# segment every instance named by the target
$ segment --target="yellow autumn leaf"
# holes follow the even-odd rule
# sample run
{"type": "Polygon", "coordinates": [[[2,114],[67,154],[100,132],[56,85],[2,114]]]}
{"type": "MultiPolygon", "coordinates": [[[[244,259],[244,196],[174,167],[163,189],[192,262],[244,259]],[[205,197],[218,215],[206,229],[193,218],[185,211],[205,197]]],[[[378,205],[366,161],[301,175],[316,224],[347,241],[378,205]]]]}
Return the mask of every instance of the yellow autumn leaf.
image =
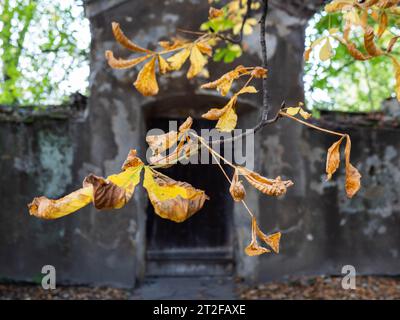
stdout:
{"type": "Polygon", "coordinates": [[[249,93],[256,93],[258,92],[256,88],[253,86],[246,86],[243,88],[238,92],[235,94],[237,95],[249,93]]]}
{"type": "Polygon", "coordinates": [[[140,181],[140,173],[143,167],[143,164],[138,166],[134,167],[127,168],[126,170],[118,174],[111,175],[107,177],[107,180],[111,182],[125,191],[125,197],[128,201],[129,200],[133,194],[136,186],[140,181]]]}
{"type": "Polygon", "coordinates": [[[230,108],[234,106],[237,100],[237,96],[236,95],[232,97],[224,107],[220,108],[212,108],[206,113],[202,115],[202,118],[204,118],[208,120],[219,120],[226,111],[230,108]]]}
{"type": "Polygon", "coordinates": [[[354,1],[355,0],[334,0],[325,6],[325,10],[327,13],[331,13],[344,10],[347,10],[353,7],[354,1]]]}
{"type": "Polygon", "coordinates": [[[328,31],[330,35],[333,35],[339,32],[339,29],[337,28],[330,28],[328,31]]]}
{"type": "Polygon", "coordinates": [[[87,186],[89,187],[82,188],[73,192],[68,195],[57,200],[49,199],[43,196],[34,198],[32,202],[28,206],[30,214],[39,218],[46,219],[57,219],[74,212],[78,210],[92,202],[93,196],[93,186],[87,186]]]}
{"type": "Polygon", "coordinates": [[[366,23],[360,17],[357,11],[353,9],[353,10],[346,11],[343,15],[343,20],[350,26],[363,26],[363,23],[366,23]]]}
{"type": "Polygon", "coordinates": [[[150,156],[149,163],[151,164],[155,164],[160,165],[164,168],[167,168],[177,163],[182,152],[184,147],[185,141],[185,139],[181,139],[176,147],[173,151],[168,153],[167,155],[163,155],[159,153],[156,154],[151,157],[150,156]]]}
{"type": "Polygon", "coordinates": [[[332,145],[328,150],[327,154],[326,167],[327,179],[325,180],[330,180],[332,176],[338,168],[340,164],[340,145],[344,138],[344,136],[339,139],[339,140],[332,144],[332,145]]]}
{"type": "Polygon", "coordinates": [[[331,45],[330,42],[329,38],[326,38],[326,40],[322,47],[321,48],[319,53],[319,57],[321,61],[325,61],[330,59],[333,55],[333,50],[331,45]]]}
{"type": "Polygon", "coordinates": [[[171,69],[171,68],[167,62],[161,55],[157,55],[159,71],[160,74],[164,74],[172,70],[171,69]]]}
{"type": "Polygon", "coordinates": [[[120,28],[120,24],[116,22],[112,22],[112,30],[115,38],[117,42],[118,42],[123,46],[128,49],[135,52],[150,53],[153,51],[143,48],[129,40],[124,34],[120,28]]]}
{"type": "Polygon", "coordinates": [[[257,256],[262,254],[271,252],[270,250],[259,245],[258,241],[257,240],[257,230],[258,228],[256,219],[253,215],[252,220],[252,237],[251,242],[245,249],[245,253],[249,256],[257,256]]]}
{"type": "Polygon", "coordinates": [[[229,107],[225,112],[219,119],[216,125],[216,127],[219,131],[224,132],[231,132],[236,127],[238,118],[236,113],[234,107],[229,107]]]}
{"type": "Polygon", "coordinates": [[[299,113],[301,116],[302,117],[307,120],[308,119],[311,117],[311,114],[306,111],[302,108],[300,108],[299,113]]]}
{"type": "Polygon", "coordinates": [[[133,67],[142,62],[148,59],[151,55],[147,55],[127,60],[119,58],[117,60],[114,56],[112,51],[106,50],[105,54],[107,61],[110,66],[111,67],[115,69],[124,69],[133,67]]]}
{"type": "Polygon", "coordinates": [[[257,233],[258,237],[266,243],[275,253],[279,253],[280,243],[281,236],[281,232],[277,232],[269,235],[265,235],[259,228],[257,225],[257,233]]]}
{"type": "Polygon", "coordinates": [[[391,56],[392,62],[394,67],[395,75],[395,91],[397,98],[398,101],[400,101],[400,62],[393,56],[391,56]]]}
{"type": "Polygon", "coordinates": [[[187,78],[190,79],[194,77],[199,74],[207,63],[207,59],[203,56],[199,49],[197,45],[194,45],[191,50],[190,56],[190,60],[191,64],[189,69],[187,73],[187,78]]]}
{"type": "Polygon", "coordinates": [[[147,62],[139,73],[137,79],[134,84],[134,85],[139,92],[144,96],[152,96],[157,94],[159,90],[159,89],[155,73],[155,70],[156,56],[152,56],[154,57],[148,62],[147,62]]]}
{"type": "Polygon", "coordinates": [[[209,45],[210,41],[207,42],[209,43],[205,42],[198,42],[197,41],[196,46],[202,54],[204,54],[210,57],[212,56],[212,48],[210,44],[209,45]]]}
{"type": "Polygon", "coordinates": [[[191,51],[189,48],[185,48],[167,59],[168,63],[169,63],[172,70],[179,70],[186,61],[190,55],[191,51]]]}
{"type": "Polygon", "coordinates": [[[169,132],[164,134],[158,135],[151,135],[146,137],[146,141],[151,149],[153,153],[153,155],[156,155],[161,153],[169,149],[178,142],[178,132],[177,132],[173,130],[169,132]]]}
{"type": "Polygon", "coordinates": [[[361,186],[361,175],[355,167],[350,163],[351,143],[350,136],[346,135],[345,157],[346,165],[346,178],[345,187],[346,193],[348,198],[352,198],[359,190],[361,186]]]}
{"type": "Polygon", "coordinates": [[[201,88],[204,89],[217,89],[219,93],[223,96],[226,96],[230,89],[234,80],[238,79],[240,76],[249,72],[244,66],[240,65],[233,70],[226,73],[218,79],[212,82],[207,83],[202,85],[201,88]]]}
{"type": "Polygon", "coordinates": [[[150,167],[145,167],[145,173],[143,186],[147,190],[149,198],[154,208],[156,214],[163,218],[178,222],[183,222],[197,212],[203,207],[205,200],[209,199],[205,192],[201,190],[193,188],[190,184],[183,182],[176,181],[149,168],[150,167]]]}
{"type": "Polygon", "coordinates": [[[184,46],[188,44],[188,40],[178,37],[174,37],[173,36],[172,41],[159,41],[158,43],[163,49],[167,51],[169,50],[173,50],[184,46]]]}
{"type": "Polygon", "coordinates": [[[222,108],[212,108],[202,115],[202,118],[209,120],[215,121],[220,119],[224,113],[225,113],[228,108],[228,106],[226,106],[222,108]]]}
{"type": "Polygon", "coordinates": [[[286,109],[286,113],[292,116],[294,116],[298,114],[301,108],[299,107],[289,107],[286,109]]]}
{"type": "Polygon", "coordinates": [[[152,135],[146,136],[146,141],[152,151],[153,156],[157,156],[162,153],[174,146],[178,141],[191,127],[193,120],[191,117],[188,117],[180,126],[177,133],[174,129],[164,134],[156,135],[152,135]]]}
{"type": "Polygon", "coordinates": [[[92,175],[88,175],[83,182],[83,188],[73,192],[68,195],[56,200],[40,197],[34,198],[32,202],[28,205],[30,214],[43,219],[56,219],[74,212],[78,210],[92,202],[96,208],[101,209],[120,208],[126,204],[132,196],[136,185],[140,182],[140,173],[143,167],[143,163],[140,159],[136,157],[136,150],[131,150],[126,161],[124,162],[121,173],[110,176],[106,179],[92,175]]]}

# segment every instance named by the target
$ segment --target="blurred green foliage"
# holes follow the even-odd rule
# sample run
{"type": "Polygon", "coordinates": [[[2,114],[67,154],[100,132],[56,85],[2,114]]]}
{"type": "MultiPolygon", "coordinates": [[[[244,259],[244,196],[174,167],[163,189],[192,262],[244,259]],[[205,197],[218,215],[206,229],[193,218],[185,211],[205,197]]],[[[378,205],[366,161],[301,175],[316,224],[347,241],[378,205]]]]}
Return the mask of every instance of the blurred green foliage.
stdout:
{"type": "Polygon", "coordinates": [[[85,94],[88,86],[87,81],[89,71],[88,60],[90,37],[89,23],[84,17],[82,0],[0,0],[0,103],[15,106],[35,105],[43,107],[47,105],[63,103],[71,93],[78,91],[85,94]]]}
{"type": "MultiPolygon", "coordinates": [[[[318,60],[318,50],[312,53],[309,62],[305,63],[304,77],[307,107],[315,112],[319,110],[335,110],[349,112],[368,112],[381,109],[382,100],[395,96],[394,89],[395,77],[391,60],[387,57],[382,56],[366,61],[357,61],[348,54],[346,47],[333,40],[331,42],[335,51],[334,57],[328,61],[322,62],[318,60]]],[[[327,14],[323,12],[315,15],[310,21],[306,33],[306,47],[323,35],[327,35],[330,28],[340,28],[342,24],[342,14],[327,14]]],[[[400,33],[396,27],[392,27],[382,39],[382,43],[387,43],[392,36],[400,33]]],[[[356,38],[352,38],[359,48],[362,48],[362,36],[356,38]]]]}

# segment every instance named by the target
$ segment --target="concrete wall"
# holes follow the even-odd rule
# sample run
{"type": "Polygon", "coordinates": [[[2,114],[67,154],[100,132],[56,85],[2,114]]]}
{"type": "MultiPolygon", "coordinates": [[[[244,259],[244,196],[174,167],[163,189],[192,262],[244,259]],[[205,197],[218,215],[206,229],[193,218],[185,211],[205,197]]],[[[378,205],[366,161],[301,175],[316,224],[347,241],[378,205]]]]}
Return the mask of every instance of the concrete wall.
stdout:
{"type": "MultiPolygon", "coordinates": [[[[204,80],[185,80],[185,71],[159,78],[160,92],[156,97],[143,98],[132,86],[138,70],[121,71],[109,69],[104,58],[104,51],[111,48],[117,56],[127,56],[127,51],[116,45],[111,32],[111,21],[118,21],[127,35],[143,46],[154,46],[158,40],[175,34],[175,28],[196,29],[207,16],[207,1],[89,1],[87,12],[90,18],[93,38],[91,52],[91,94],[85,118],[57,120],[41,117],[29,123],[2,122],[0,126],[0,171],[2,175],[0,187],[0,278],[31,281],[37,278],[44,263],[56,265],[59,282],[108,284],[131,286],[145,273],[145,209],[147,201],[142,189],[138,188],[131,202],[123,209],[111,212],[100,212],[88,207],[75,214],[56,221],[42,221],[29,216],[26,204],[36,195],[58,197],[79,187],[84,176],[91,172],[104,176],[118,171],[130,148],[137,148],[140,156],[145,154],[145,118],[157,112],[173,117],[185,115],[198,116],[201,112],[196,109],[196,95],[209,93],[197,89],[204,80]]],[[[400,192],[395,182],[400,178],[399,130],[345,125],[338,128],[349,132],[353,139],[353,162],[363,174],[363,188],[356,199],[345,200],[343,188],[343,170],[329,183],[324,183],[325,152],[335,139],[283,119],[258,135],[257,170],[268,176],[280,175],[293,180],[295,184],[284,198],[276,200],[261,195],[256,190],[248,191],[249,205],[256,211],[264,231],[282,230],[282,254],[253,258],[245,257],[242,250],[249,240],[250,222],[241,206],[236,204],[234,210],[237,252],[236,269],[238,274],[249,279],[269,279],[298,274],[339,273],[341,264],[353,264],[362,273],[396,274],[398,269],[399,207],[400,192]]],[[[306,21],[304,17],[293,17],[278,9],[270,13],[268,29],[270,61],[269,85],[272,104],[278,107],[283,99],[291,105],[303,100],[302,69],[303,34],[306,21]]],[[[249,50],[237,63],[248,65],[259,65],[258,39],[256,34],[246,39],[249,50]]],[[[240,116],[242,127],[252,127],[257,121],[257,109],[250,109],[240,116]]],[[[215,78],[233,66],[210,63],[211,76],[215,78]]],[[[260,106],[259,96],[248,101],[249,105],[260,106]]]]}

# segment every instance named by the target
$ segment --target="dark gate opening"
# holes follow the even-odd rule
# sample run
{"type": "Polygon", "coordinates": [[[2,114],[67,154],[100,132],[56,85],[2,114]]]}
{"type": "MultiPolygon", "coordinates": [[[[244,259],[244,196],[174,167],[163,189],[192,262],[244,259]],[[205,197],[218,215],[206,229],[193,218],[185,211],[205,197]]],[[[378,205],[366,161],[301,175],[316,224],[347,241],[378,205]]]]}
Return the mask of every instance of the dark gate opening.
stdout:
{"type": "MultiPolygon", "coordinates": [[[[147,223],[146,227],[147,249],[147,259],[146,274],[153,276],[162,276],[171,275],[175,276],[206,275],[225,275],[233,273],[233,234],[232,230],[233,216],[233,204],[228,192],[229,184],[216,164],[178,164],[170,168],[159,170],[163,173],[176,180],[185,181],[197,188],[204,190],[210,198],[201,210],[184,222],[176,223],[162,218],[155,214],[150,202],[147,208],[147,223]]],[[[158,128],[168,132],[169,120],[178,120],[178,127],[185,119],[151,118],[147,122],[148,128],[158,128]]],[[[199,133],[201,128],[212,128],[214,124],[209,121],[196,119],[191,127],[199,133]]],[[[232,174],[229,166],[223,165],[224,169],[230,174],[232,174]]]]}

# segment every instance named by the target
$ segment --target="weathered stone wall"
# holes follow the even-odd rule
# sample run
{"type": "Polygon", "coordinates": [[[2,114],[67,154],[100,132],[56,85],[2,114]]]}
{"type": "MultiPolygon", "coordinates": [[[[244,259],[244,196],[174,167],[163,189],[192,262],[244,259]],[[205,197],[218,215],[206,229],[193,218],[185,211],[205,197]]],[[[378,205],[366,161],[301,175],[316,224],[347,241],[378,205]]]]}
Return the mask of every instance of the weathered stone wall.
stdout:
{"type": "MultiPolygon", "coordinates": [[[[145,211],[147,200],[142,189],[138,188],[131,202],[121,210],[110,212],[99,212],[89,206],[75,214],[56,221],[42,221],[29,216],[26,204],[35,196],[59,197],[79,187],[82,180],[90,172],[104,176],[118,171],[129,150],[136,147],[141,157],[145,155],[146,118],[160,112],[172,117],[191,115],[196,118],[206,106],[201,103],[209,93],[198,89],[203,79],[185,80],[186,70],[159,78],[160,92],[158,96],[145,98],[139,95],[132,86],[138,70],[112,70],[105,64],[104,51],[112,48],[116,56],[128,57],[128,52],[117,45],[111,33],[111,21],[118,21],[127,35],[143,46],[154,48],[157,42],[175,34],[175,28],[195,29],[207,18],[208,1],[88,1],[87,13],[90,18],[93,39],[91,53],[91,94],[87,116],[83,119],[52,120],[38,119],[31,123],[0,123],[0,168],[2,175],[0,206],[0,278],[34,281],[44,264],[54,264],[60,282],[109,284],[131,286],[145,273],[145,211]]],[[[283,234],[281,254],[252,258],[243,256],[243,248],[249,241],[250,222],[242,206],[235,204],[234,214],[237,273],[250,279],[269,279],[298,274],[339,273],[342,264],[352,264],[362,273],[396,274],[399,266],[397,243],[399,239],[399,195],[398,180],[400,176],[399,129],[361,127],[355,125],[329,126],[334,129],[347,130],[353,137],[352,162],[359,168],[363,177],[363,187],[359,196],[351,200],[345,199],[343,187],[343,167],[331,182],[324,182],[325,152],[335,139],[287,120],[282,120],[257,136],[256,169],[267,176],[279,175],[293,180],[295,184],[283,199],[270,199],[251,189],[248,194],[249,204],[256,212],[264,231],[282,230],[283,234]]],[[[296,18],[276,8],[269,14],[268,45],[270,57],[269,90],[273,106],[278,107],[283,99],[291,105],[303,100],[302,59],[305,18],[296,18]]],[[[249,49],[237,62],[246,65],[258,65],[260,48],[256,34],[246,39],[249,49]]],[[[249,128],[257,122],[259,100],[258,96],[246,101],[255,108],[240,113],[241,126],[249,128]]],[[[210,63],[211,76],[215,78],[233,66],[210,63]]]]}
{"type": "Polygon", "coordinates": [[[353,265],[358,273],[371,274],[398,274],[400,269],[399,251],[400,195],[399,182],[400,172],[399,141],[400,129],[363,127],[352,124],[339,126],[323,122],[326,127],[347,132],[352,136],[352,163],[359,169],[362,176],[362,190],[352,199],[346,199],[344,188],[344,162],[331,181],[327,182],[324,172],[327,148],[335,141],[335,137],[329,136],[311,129],[302,130],[299,136],[286,137],[271,130],[265,132],[268,136],[262,145],[264,152],[264,172],[272,176],[283,173],[288,177],[293,177],[295,184],[285,197],[278,199],[260,198],[260,207],[268,209],[261,213],[263,228],[282,230],[282,254],[275,256],[262,258],[258,274],[261,278],[272,279],[298,274],[340,274],[343,265],[353,265]]]}

